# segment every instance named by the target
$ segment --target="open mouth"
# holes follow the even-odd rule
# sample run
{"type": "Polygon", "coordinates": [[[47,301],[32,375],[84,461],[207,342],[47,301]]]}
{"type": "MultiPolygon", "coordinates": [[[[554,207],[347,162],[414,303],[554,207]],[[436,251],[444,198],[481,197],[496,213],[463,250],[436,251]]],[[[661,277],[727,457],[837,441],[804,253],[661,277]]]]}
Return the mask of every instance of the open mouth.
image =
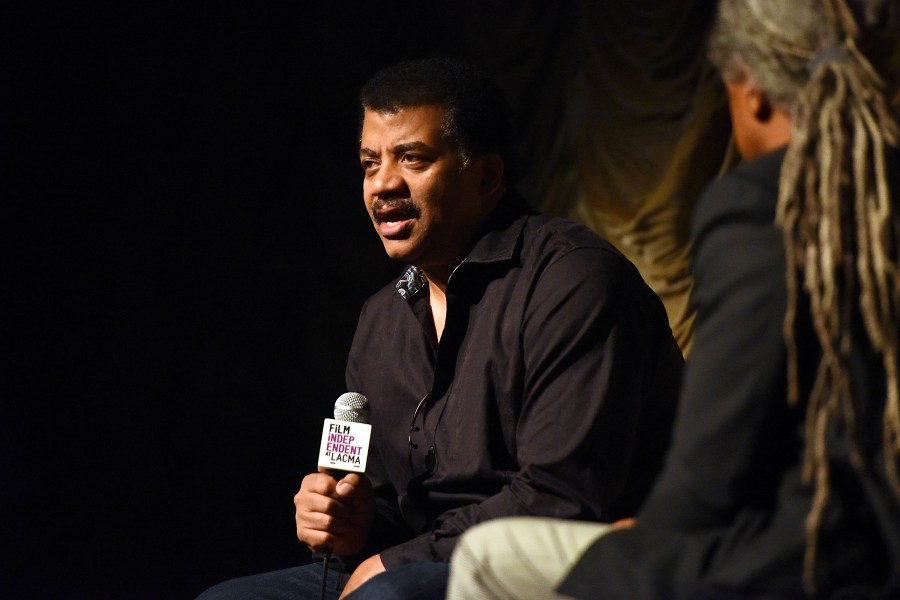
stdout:
{"type": "Polygon", "coordinates": [[[407,230],[415,219],[419,217],[419,211],[411,202],[405,201],[395,202],[386,203],[377,203],[373,208],[372,212],[375,224],[380,234],[386,237],[390,237],[405,234],[407,230]]]}

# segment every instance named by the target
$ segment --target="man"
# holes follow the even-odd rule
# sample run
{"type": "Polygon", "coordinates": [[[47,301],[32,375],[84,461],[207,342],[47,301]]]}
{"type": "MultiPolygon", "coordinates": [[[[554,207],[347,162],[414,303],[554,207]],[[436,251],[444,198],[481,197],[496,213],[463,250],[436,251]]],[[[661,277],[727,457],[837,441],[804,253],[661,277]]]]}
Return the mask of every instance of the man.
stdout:
{"type": "MultiPolygon", "coordinates": [[[[349,474],[337,481],[325,472],[306,475],[295,498],[297,537],[317,553],[328,549],[339,558],[327,594],[336,598],[349,572],[343,592],[358,597],[444,597],[450,555],[460,535],[472,525],[498,517],[522,514],[597,520],[633,515],[660,466],[668,441],[683,361],[660,302],[630,263],[609,244],[580,224],[536,214],[513,191],[512,137],[508,111],[497,89],[473,69],[449,59],[427,59],[398,64],[374,75],[361,91],[362,114],[359,152],[366,208],[389,256],[408,265],[403,275],[370,298],[362,310],[346,371],[347,387],[369,398],[372,442],[366,475],[349,474]]],[[[317,592],[322,570],[315,565],[233,581],[212,589],[205,598],[254,597],[253,593],[301,597],[317,592]]]]}
{"type": "Polygon", "coordinates": [[[900,136],[896,108],[888,104],[897,82],[878,77],[896,68],[900,37],[897,4],[877,1],[849,3],[842,0],[720,0],[718,20],[711,37],[711,57],[725,78],[736,144],[746,162],[708,188],[699,202],[693,228],[696,334],[667,465],[630,529],[544,520],[503,520],[470,530],[458,546],[452,564],[449,598],[709,598],[900,598],[900,384],[897,366],[900,305],[900,217],[896,209],[900,136]],[[558,555],[537,555],[547,542],[563,540],[558,555]]]}

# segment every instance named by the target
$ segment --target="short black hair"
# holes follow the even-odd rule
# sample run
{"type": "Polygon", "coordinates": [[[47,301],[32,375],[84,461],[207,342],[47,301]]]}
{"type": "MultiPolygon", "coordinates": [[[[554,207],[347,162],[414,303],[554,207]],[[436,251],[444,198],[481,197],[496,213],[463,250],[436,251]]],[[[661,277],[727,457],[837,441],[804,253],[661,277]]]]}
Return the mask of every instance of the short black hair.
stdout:
{"type": "Polygon", "coordinates": [[[429,57],[400,62],[377,72],[361,87],[359,127],[361,131],[365,110],[388,114],[404,108],[431,105],[441,106],[445,113],[444,134],[457,148],[464,159],[489,153],[497,153],[504,162],[504,180],[513,181],[515,157],[510,108],[500,89],[483,73],[472,65],[447,57],[429,57]]]}

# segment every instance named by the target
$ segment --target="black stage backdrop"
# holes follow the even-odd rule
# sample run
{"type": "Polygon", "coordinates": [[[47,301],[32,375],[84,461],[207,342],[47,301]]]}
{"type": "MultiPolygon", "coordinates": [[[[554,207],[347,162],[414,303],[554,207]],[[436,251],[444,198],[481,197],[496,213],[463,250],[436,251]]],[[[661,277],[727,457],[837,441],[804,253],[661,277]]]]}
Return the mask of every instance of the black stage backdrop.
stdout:
{"type": "Polygon", "coordinates": [[[0,597],[9,598],[189,598],[225,578],[309,562],[308,552],[294,538],[292,498],[303,474],[313,470],[322,422],[343,387],[344,361],[362,302],[400,269],[386,259],[362,207],[356,144],[356,93],[365,76],[397,59],[432,54],[460,55],[490,68],[527,112],[526,77],[539,73],[543,39],[557,31],[564,9],[537,2],[424,3],[396,1],[352,2],[143,3],[123,2],[20,3],[5,6],[2,20],[2,259],[2,490],[0,597]],[[526,54],[510,58],[512,46],[526,54]]]}

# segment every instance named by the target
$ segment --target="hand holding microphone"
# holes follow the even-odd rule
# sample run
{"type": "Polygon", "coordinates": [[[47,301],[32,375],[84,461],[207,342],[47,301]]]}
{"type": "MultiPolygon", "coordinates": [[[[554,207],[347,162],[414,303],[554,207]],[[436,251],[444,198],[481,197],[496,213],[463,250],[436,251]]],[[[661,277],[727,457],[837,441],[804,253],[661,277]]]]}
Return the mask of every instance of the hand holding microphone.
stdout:
{"type": "Polygon", "coordinates": [[[371,427],[368,423],[367,399],[362,394],[346,393],[339,397],[335,403],[334,419],[325,419],[318,463],[321,472],[309,474],[303,480],[300,490],[294,497],[297,538],[315,551],[330,551],[338,555],[350,555],[359,551],[365,543],[369,527],[374,517],[374,497],[369,480],[363,474],[367,459],[371,427]]]}

